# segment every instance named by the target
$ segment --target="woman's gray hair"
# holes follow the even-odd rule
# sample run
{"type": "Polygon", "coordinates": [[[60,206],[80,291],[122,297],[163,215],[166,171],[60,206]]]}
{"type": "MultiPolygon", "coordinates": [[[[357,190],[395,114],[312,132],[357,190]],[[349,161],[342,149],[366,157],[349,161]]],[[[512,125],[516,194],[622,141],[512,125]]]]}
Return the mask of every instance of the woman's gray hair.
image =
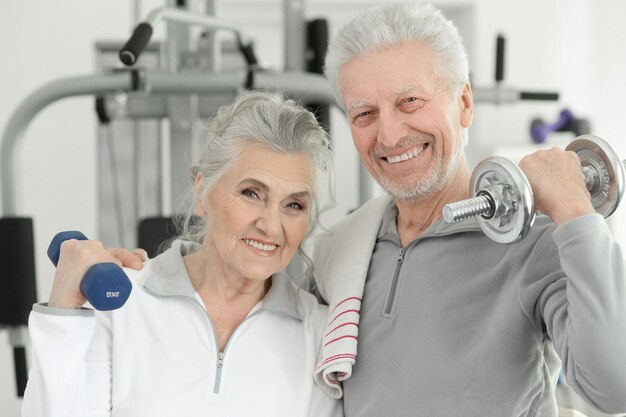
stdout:
{"type": "Polygon", "coordinates": [[[325,60],[325,74],[329,81],[339,105],[343,108],[345,104],[342,95],[339,79],[341,67],[351,60],[388,47],[409,42],[421,42],[429,46],[435,56],[433,64],[435,72],[445,80],[452,94],[458,94],[469,79],[469,67],[467,55],[457,28],[451,21],[444,17],[440,11],[427,3],[419,2],[411,2],[377,7],[360,14],[345,26],[340,31],[330,42],[325,60]]]}
{"type": "MultiPolygon", "coordinates": [[[[310,162],[310,166],[313,177],[312,201],[309,212],[309,226],[304,239],[309,237],[318,225],[320,213],[334,206],[335,202],[334,183],[334,163],[328,135],[325,130],[321,127],[312,113],[292,100],[285,99],[280,94],[256,91],[247,91],[240,95],[233,104],[220,108],[216,114],[205,126],[204,147],[196,166],[191,169],[194,178],[201,172],[202,181],[196,194],[195,189],[190,190],[191,203],[182,222],[179,238],[201,244],[206,234],[208,225],[195,215],[196,201],[205,204],[211,191],[223,175],[233,168],[245,148],[260,147],[285,154],[304,154],[310,162]]],[[[312,273],[312,263],[299,246],[298,250],[307,266],[306,277],[312,273]]]]}

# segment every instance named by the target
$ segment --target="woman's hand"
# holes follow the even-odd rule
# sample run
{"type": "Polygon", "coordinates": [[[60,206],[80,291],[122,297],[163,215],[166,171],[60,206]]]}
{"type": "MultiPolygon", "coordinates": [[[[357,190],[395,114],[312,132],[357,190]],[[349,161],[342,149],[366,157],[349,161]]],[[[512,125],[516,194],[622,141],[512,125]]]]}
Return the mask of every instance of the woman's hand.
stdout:
{"type": "Polygon", "coordinates": [[[122,248],[107,248],[107,250],[110,254],[121,262],[122,266],[128,268],[136,270],[141,270],[143,267],[143,262],[148,260],[148,256],[147,252],[143,249],[139,248],[134,249],[130,251],[126,249],[122,248]]]}
{"type": "Polygon", "coordinates": [[[90,267],[96,264],[105,262],[114,263],[121,267],[125,265],[119,258],[126,259],[127,265],[138,261],[138,255],[126,251],[114,249],[110,251],[104,248],[102,242],[90,240],[79,240],[72,239],[64,241],[61,245],[60,255],[48,304],[48,307],[80,309],[87,300],[80,290],[80,285],[84,275],[90,267]]]}

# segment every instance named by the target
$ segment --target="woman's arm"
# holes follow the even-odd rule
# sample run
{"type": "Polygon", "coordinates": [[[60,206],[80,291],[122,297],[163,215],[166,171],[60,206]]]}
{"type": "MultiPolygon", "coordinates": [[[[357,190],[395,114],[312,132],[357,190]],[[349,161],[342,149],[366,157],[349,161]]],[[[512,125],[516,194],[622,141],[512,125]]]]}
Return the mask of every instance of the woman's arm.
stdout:
{"type": "Polygon", "coordinates": [[[22,417],[98,417],[111,415],[111,345],[110,316],[99,312],[97,320],[93,310],[85,309],[69,309],[53,308],[42,305],[35,305],[29,319],[29,328],[32,346],[32,365],[22,407],[22,417]]]}

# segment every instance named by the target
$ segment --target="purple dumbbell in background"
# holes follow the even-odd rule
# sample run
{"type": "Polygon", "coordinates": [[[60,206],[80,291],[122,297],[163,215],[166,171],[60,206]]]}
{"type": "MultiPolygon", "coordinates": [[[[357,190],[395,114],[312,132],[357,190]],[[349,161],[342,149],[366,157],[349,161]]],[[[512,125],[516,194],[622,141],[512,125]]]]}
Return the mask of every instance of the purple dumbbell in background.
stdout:
{"type": "MultiPolygon", "coordinates": [[[[80,287],[81,292],[92,306],[97,310],[104,311],[117,309],[123,306],[131,293],[132,285],[126,274],[119,266],[114,263],[100,263],[92,266],[85,274],[81,282],[80,287]]],[[[65,231],[57,234],[52,240],[47,253],[49,258],[56,267],[60,256],[61,245],[64,241],[72,239],[81,240],[89,240],[83,233],[76,231],[65,231]]]]}
{"type": "Polygon", "coordinates": [[[536,143],[544,143],[548,135],[554,132],[572,132],[575,136],[590,133],[590,123],[585,119],[581,119],[575,118],[572,112],[567,109],[563,109],[560,113],[558,119],[553,123],[549,124],[540,119],[533,119],[531,123],[530,132],[532,140],[536,143]]]}

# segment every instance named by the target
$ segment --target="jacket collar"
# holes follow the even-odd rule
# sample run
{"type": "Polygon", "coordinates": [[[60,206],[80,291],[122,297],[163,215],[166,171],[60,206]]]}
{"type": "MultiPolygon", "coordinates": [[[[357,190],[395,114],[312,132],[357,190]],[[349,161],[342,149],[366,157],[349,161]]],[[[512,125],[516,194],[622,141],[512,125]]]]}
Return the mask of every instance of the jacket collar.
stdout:
{"type": "MultiPolygon", "coordinates": [[[[143,285],[149,292],[162,297],[179,296],[194,298],[196,293],[192,285],[183,261],[183,256],[198,250],[199,245],[195,243],[175,240],[170,248],[152,260],[150,266],[150,271],[143,285]]],[[[273,275],[271,288],[262,300],[261,309],[285,314],[298,320],[302,320],[302,315],[298,308],[295,286],[286,272],[282,271],[273,275]]]]}

